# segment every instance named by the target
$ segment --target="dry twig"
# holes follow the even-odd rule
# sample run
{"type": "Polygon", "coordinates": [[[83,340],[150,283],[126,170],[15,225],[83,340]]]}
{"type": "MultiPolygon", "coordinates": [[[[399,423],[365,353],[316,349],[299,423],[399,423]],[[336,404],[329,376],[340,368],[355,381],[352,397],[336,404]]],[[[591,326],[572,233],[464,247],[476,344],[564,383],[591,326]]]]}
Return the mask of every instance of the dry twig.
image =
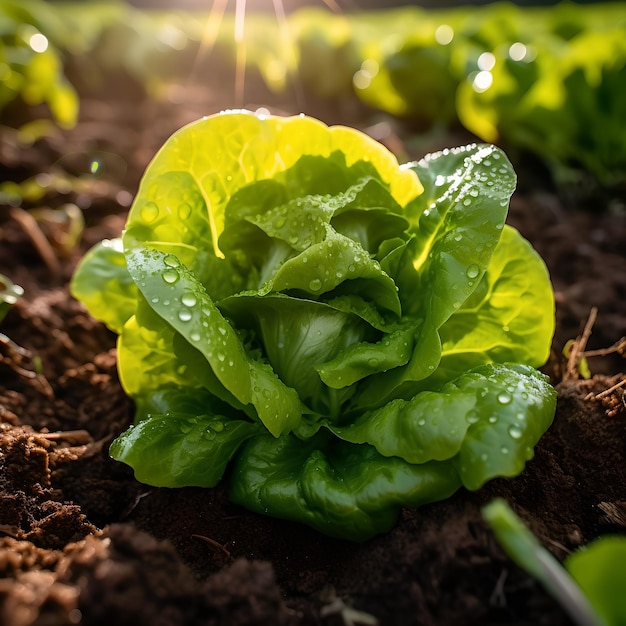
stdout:
{"type": "Polygon", "coordinates": [[[597,307],[592,307],[589,317],[585,325],[582,335],[578,336],[572,343],[567,361],[565,372],[563,374],[563,380],[577,380],[579,377],[579,365],[584,356],[584,351],[592,331],[593,326],[597,318],[598,311],[597,307]]]}
{"type": "Polygon", "coordinates": [[[25,210],[18,207],[12,207],[10,211],[11,217],[22,226],[23,229],[31,240],[35,248],[46,265],[54,276],[59,276],[61,269],[60,264],[55,252],[51,244],[40,228],[35,218],[25,210]]]}

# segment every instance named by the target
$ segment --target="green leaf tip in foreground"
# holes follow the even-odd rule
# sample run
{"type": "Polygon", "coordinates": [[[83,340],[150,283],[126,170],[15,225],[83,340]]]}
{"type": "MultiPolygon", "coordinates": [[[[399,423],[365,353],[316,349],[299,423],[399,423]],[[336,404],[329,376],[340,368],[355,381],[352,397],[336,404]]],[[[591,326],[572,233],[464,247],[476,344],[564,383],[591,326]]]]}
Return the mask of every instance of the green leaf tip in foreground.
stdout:
{"type": "Polygon", "coordinates": [[[356,129],[329,126],[304,116],[286,118],[235,111],[208,117],[182,128],[165,143],[146,170],[121,239],[100,244],[85,256],[72,280],[72,293],[117,333],[119,378],[136,405],[135,425],[111,445],[111,456],[132,466],[139,481],[162,486],[212,486],[227,474],[232,500],[257,512],[302,522],[332,536],[362,541],[393,526],[401,509],[446,498],[462,486],[475,490],[494,477],[511,477],[521,472],[555,413],[555,392],[538,370],[547,357],[554,327],[554,299],[545,265],[519,233],[504,224],[516,177],[505,155],[496,147],[472,145],[431,155],[419,162],[401,165],[388,150],[356,129]]]}
{"type": "Polygon", "coordinates": [[[583,591],[599,616],[603,619],[606,626],[623,626],[626,622],[626,596],[624,592],[626,585],[626,537],[614,535],[605,535],[593,541],[583,548],[571,554],[565,559],[564,566],[583,591]]]}
{"type": "Polygon", "coordinates": [[[624,574],[623,557],[626,553],[626,544],[623,537],[616,542],[611,539],[603,540],[587,554],[583,551],[570,556],[566,562],[566,566],[570,573],[541,545],[538,539],[503,499],[497,498],[482,508],[483,517],[492,529],[502,547],[516,564],[537,579],[560,604],[577,626],[616,626],[623,624],[624,610],[623,593],[610,594],[610,590],[623,592],[624,574]],[[621,585],[614,586],[616,570],[610,571],[610,562],[621,565],[621,585]],[[574,580],[578,575],[584,582],[580,588],[574,580]],[[590,591],[588,597],[584,594],[586,582],[590,591]],[[609,556],[613,547],[618,550],[609,556]],[[601,584],[605,587],[600,591],[601,584]]]}

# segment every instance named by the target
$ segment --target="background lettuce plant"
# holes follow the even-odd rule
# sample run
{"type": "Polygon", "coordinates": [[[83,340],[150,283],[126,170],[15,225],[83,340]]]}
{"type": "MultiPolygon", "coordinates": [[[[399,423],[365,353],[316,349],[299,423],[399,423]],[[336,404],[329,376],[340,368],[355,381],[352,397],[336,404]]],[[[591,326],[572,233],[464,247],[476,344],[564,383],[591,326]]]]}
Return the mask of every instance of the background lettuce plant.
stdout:
{"type": "Polygon", "coordinates": [[[60,43],[67,40],[69,32],[65,30],[61,16],[45,2],[22,2],[15,0],[4,0],[0,5],[0,112],[13,101],[19,98],[24,103],[28,105],[46,104],[56,122],[64,127],[72,127],[76,122],[78,114],[78,95],[64,75],[63,56],[60,43]]]}
{"type": "Polygon", "coordinates": [[[554,326],[554,300],[546,268],[531,246],[504,221],[516,177],[503,152],[492,146],[470,146],[442,152],[403,166],[381,145],[354,129],[327,126],[308,117],[264,117],[245,112],[227,112],[193,123],[172,136],[147,168],[121,240],[103,242],[87,254],[72,279],[73,294],[118,334],[119,376],[137,407],[136,422],[111,445],[111,456],[132,466],[139,481],[162,486],[214,486],[228,472],[231,499],[255,511],[303,522],[333,536],[362,541],[393,526],[401,506],[414,506],[448,497],[461,486],[475,490],[494,477],[519,474],[554,415],[555,391],[535,368],[546,361],[554,326]]]}

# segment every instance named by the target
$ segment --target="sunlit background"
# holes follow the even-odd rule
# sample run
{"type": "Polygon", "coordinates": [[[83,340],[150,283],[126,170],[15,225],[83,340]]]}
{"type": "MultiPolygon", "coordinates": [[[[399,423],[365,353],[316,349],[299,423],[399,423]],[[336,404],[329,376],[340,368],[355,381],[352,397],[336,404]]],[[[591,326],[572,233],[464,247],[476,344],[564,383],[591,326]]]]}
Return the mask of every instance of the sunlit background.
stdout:
{"type": "MultiPolygon", "coordinates": [[[[52,127],[74,128],[87,102],[115,103],[123,101],[173,107],[178,121],[234,107],[284,114],[308,113],[330,123],[338,122],[365,128],[404,158],[414,156],[452,132],[499,144],[512,154],[529,152],[545,165],[559,185],[583,178],[622,194],[626,169],[626,125],[622,124],[626,103],[626,13],[623,2],[571,3],[523,0],[516,3],[500,2],[345,0],[129,0],[58,2],[39,0],[4,0],[0,5],[0,123],[19,127],[22,139],[34,142],[52,127]]],[[[85,174],[103,176],[102,157],[87,163],[85,174]]]]}

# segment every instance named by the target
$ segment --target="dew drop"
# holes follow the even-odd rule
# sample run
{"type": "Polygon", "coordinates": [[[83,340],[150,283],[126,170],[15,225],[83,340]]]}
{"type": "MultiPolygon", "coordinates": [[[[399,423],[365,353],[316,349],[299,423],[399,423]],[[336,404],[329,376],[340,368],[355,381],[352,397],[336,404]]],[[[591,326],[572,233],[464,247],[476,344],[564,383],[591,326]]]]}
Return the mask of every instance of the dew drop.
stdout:
{"type": "Polygon", "coordinates": [[[157,205],[153,202],[148,202],[140,209],[140,215],[142,219],[146,222],[152,222],[157,219],[159,213],[159,209],[157,205]]]}
{"type": "Polygon", "coordinates": [[[163,272],[162,277],[165,282],[169,284],[173,284],[177,282],[179,279],[179,273],[172,269],[168,269],[163,272]]]}
{"type": "Polygon", "coordinates": [[[159,301],[159,297],[156,296],[152,298],[151,301],[153,304],[157,304],[159,301]]]}
{"type": "Polygon", "coordinates": [[[188,203],[182,203],[178,208],[178,217],[182,220],[188,220],[192,213],[192,208],[190,204],[188,203]]]}
{"type": "Polygon", "coordinates": [[[178,316],[180,320],[181,321],[186,322],[191,320],[192,316],[191,312],[187,309],[182,309],[184,310],[179,311],[178,316]]]}
{"type": "Polygon", "coordinates": [[[220,334],[225,335],[227,334],[227,332],[226,328],[220,326],[218,329],[220,333],[220,334]]]}
{"type": "Polygon", "coordinates": [[[226,358],[224,353],[220,352],[218,352],[217,356],[219,360],[219,361],[223,362],[225,359],[226,358]]]}
{"type": "Polygon", "coordinates": [[[515,440],[519,440],[522,436],[523,435],[522,431],[518,425],[514,424],[508,428],[508,432],[511,438],[515,440]]]}
{"type": "Polygon", "coordinates": [[[318,291],[321,289],[322,285],[321,280],[317,279],[310,280],[309,287],[311,291],[318,291]]]}
{"type": "Polygon", "coordinates": [[[499,421],[498,420],[497,416],[491,416],[488,418],[488,422],[491,424],[495,424],[499,421]]]}
{"type": "Polygon", "coordinates": [[[512,397],[509,393],[505,392],[501,392],[498,396],[497,398],[499,403],[504,405],[508,404],[512,401],[512,397]]]}
{"type": "Polygon", "coordinates": [[[471,200],[470,198],[466,198],[463,202],[463,205],[466,207],[470,206],[471,202],[471,200]]]}
{"type": "Polygon", "coordinates": [[[471,264],[467,269],[466,274],[468,278],[473,279],[477,278],[480,272],[480,269],[478,265],[474,264],[471,264]]]}
{"type": "Polygon", "coordinates": [[[418,420],[417,424],[420,426],[424,426],[426,424],[426,420],[423,418],[422,418],[418,420]]]}
{"type": "Polygon", "coordinates": [[[203,434],[203,438],[210,441],[211,440],[215,439],[216,434],[215,433],[211,428],[207,428],[203,434]]]}
{"type": "Polygon", "coordinates": [[[180,267],[180,261],[175,255],[169,254],[165,256],[163,260],[165,265],[172,268],[176,268],[180,267]]]}
{"type": "Polygon", "coordinates": [[[195,342],[196,342],[200,341],[201,337],[199,333],[197,332],[192,332],[190,335],[190,339],[195,342]]]}
{"type": "Polygon", "coordinates": [[[509,453],[509,449],[505,446],[502,446],[500,450],[503,455],[507,455],[509,453]]]}
{"type": "Polygon", "coordinates": [[[479,421],[479,417],[476,413],[472,412],[471,412],[467,415],[466,420],[469,424],[473,424],[478,422],[479,421]]]}
{"type": "Polygon", "coordinates": [[[188,307],[192,307],[196,305],[197,301],[196,297],[191,293],[184,293],[181,299],[182,304],[188,307]]]}

